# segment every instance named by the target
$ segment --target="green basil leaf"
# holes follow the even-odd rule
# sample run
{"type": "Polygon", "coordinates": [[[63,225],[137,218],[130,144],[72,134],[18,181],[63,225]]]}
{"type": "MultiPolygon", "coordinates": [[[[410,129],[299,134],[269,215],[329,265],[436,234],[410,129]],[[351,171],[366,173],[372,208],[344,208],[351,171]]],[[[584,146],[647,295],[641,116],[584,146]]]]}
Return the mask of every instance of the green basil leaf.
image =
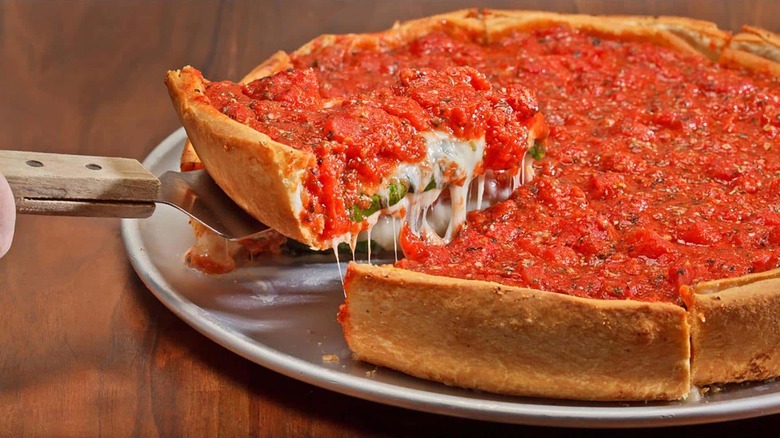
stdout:
{"type": "Polygon", "coordinates": [[[534,146],[529,149],[528,152],[534,159],[538,161],[544,158],[546,150],[544,143],[535,139],[534,146]]]}
{"type": "Polygon", "coordinates": [[[376,195],[371,196],[371,204],[366,208],[362,208],[354,204],[350,215],[351,219],[355,222],[362,222],[362,220],[370,216],[376,212],[381,208],[381,200],[378,194],[374,194],[376,195]]]}
{"type": "Polygon", "coordinates": [[[400,184],[390,184],[388,192],[388,205],[392,206],[398,203],[402,199],[406,196],[407,190],[406,186],[400,184]]]}

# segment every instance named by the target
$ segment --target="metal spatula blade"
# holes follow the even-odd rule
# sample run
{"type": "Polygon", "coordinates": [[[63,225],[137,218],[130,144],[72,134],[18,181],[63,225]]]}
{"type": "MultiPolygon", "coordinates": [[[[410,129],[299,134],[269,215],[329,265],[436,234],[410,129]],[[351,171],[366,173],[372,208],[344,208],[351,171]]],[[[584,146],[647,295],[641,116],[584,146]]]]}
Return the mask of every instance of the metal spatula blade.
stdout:
{"type": "Polygon", "coordinates": [[[17,212],[21,214],[140,218],[149,217],[155,209],[156,203],[164,203],[175,207],[217,234],[229,240],[251,239],[269,231],[268,227],[256,220],[237,205],[222,191],[205,170],[186,172],[167,171],[158,179],[138,161],[132,159],[0,150],[0,171],[7,179],[14,194],[17,212]]]}
{"type": "Polygon", "coordinates": [[[158,201],[177,208],[219,235],[232,240],[240,240],[255,237],[260,234],[267,232],[269,228],[248,214],[226,195],[205,170],[197,170],[186,172],[167,171],[159,177],[161,183],[158,201]]]}

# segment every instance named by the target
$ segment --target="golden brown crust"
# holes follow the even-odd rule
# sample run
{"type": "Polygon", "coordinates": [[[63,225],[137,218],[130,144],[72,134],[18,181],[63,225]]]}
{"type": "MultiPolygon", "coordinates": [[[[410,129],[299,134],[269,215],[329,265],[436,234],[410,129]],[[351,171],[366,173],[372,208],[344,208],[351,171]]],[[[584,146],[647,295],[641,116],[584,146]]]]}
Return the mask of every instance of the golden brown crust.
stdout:
{"type": "Polygon", "coordinates": [[[725,280],[727,287],[713,288],[711,284],[705,289],[706,293],[696,293],[691,315],[693,360],[692,365],[692,382],[697,385],[706,385],[714,383],[737,382],[766,379],[780,375],[780,269],[756,277],[725,280]]]}
{"type": "Polygon", "coordinates": [[[350,263],[346,282],[347,302],[340,317],[349,346],[359,359],[448,384],[506,394],[590,400],[638,400],[679,399],[687,394],[690,386],[688,329],[685,310],[672,304],[590,300],[553,293],[478,281],[466,281],[406,271],[388,266],[359,265],[350,263]]]}
{"type": "Polygon", "coordinates": [[[770,271],[734,278],[711,281],[698,284],[694,289],[694,302],[690,309],[691,339],[693,353],[692,370],[692,382],[697,385],[730,382],[738,382],[764,379],[780,375],[780,320],[780,268],[770,271]]]}
{"type": "Polygon", "coordinates": [[[780,36],[761,28],[750,26],[743,26],[743,32],[735,36],[729,45],[730,49],[747,51],[766,59],[776,62],[780,62],[780,36]]]}
{"type": "Polygon", "coordinates": [[[484,18],[480,12],[474,9],[466,9],[405,22],[396,22],[390,30],[379,34],[383,40],[389,42],[392,47],[396,47],[433,32],[441,31],[461,39],[482,43],[486,43],[484,18]]]}
{"type": "Polygon", "coordinates": [[[715,280],[698,283],[693,289],[696,295],[702,295],[711,294],[746,285],[780,277],[780,269],[773,269],[773,270],[736,277],[715,280]]]}
{"type": "MultiPolygon", "coordinates": [[[[257,66],[240,80],[241,83],[247,83],[279,72],[292,67],[292,64],[289,55],[285,52],[279,51],[257,66]]],[[[195,170],[203,168],[203,165],[189,138],[185,142],[180,161],[180,171],[186,171],[195,170]]]]}
{"type": "Polygon", "coordinates": [[[272,75],[290,68],[292,68],[292,62],[289,55],[283,51],[278,51],[251,71],[241,79],[240,83],[248,83],[258,79],[272,75]]]}
{"type": "Polygon", "coordinates": [[[493,41],[510,32],[525,32],[542,28],[558,26],[567,26],[597,36],[627,41],[637,41],[648,42],[680,51],[699,55],[703,54],[694,47],[678,36],[661,25],[660,19],[652,20],[642,17],[617,17],[561,14],[548,12],[491,10],[484,13],[488,41],[493,41]]]}
{"type": "Polygon", "coordinates": [[[721,53],[720,60],[721,64],[743,67],[759,72],[769,74],[780,78],[780,36],[760,28],[749,26],[743,26],[743,32],[735,36],[721,53]]]}
{"type": "Polygon", "coordinates": [[[735,50],[727,48],[721,52],[720,63],[727,66],[742,67],[758,72],[768,74],[776,77],[780,77],[780,64],[749,52],[741,50],[735,50]]]}
{"type": "Polygon", "coordinates": [[[632,16],[612,16],[611,19],[620,21],[626,24],[654,27],[672,33],[683,40],[690,46],[713,61],[717,61],[720,53],[728,44],[732,37],[731,33],[721,30],[714,23],[700,20],[694,20],[689,18],[664,16],[654,17],[632,16]]]}
{"type": "Polygon", "coordinates": [[[351,48],[362,50],[388,50],[399,47],[415,39],[433,32],[441,31],[461,39],[479,42],[485,42],[485,29],[483,17],[476,11],[471,8],[404,22],[397,22],[388,30],[374,33],[337,35],[322,35],[305,44],[292,54],[302,56],[331,45],[339,38],[349,38],[351,48]]]}
{"type": "Polygon", "coordinates": [[[182,123],[200,158],[214,179],[226,193],[244,209],[262,222],[290,237],[315,246],[316,240],[301,222],[299,193],[304,172],[314,164],[315,156],[273,141],[268,136],[223,115],[208,103],[202,93],[204,85],[198,73],[188,66],[181,70],[168,72],[166,84],[182,123]]]}
{"type": "Polygon", "coordinates": [[[684,52],[697,53],[728,66],[746,68],[780,77],[780,37],[768,30],[750,26],[743,26],[743,32],[735,36],[718,28],[714,23],[681,17],[605,16],[571,15],[531,11],[485,11],[487,40],[493,40],[509,32],[516,31],[527,31],[545,27],[565,25],[596,35],[618,39],[649,42],[684,52]]]}
{"type": "Polygon", "coordinates": [[[185,143],[180,158],[180,171],[185,172],[195,170],[203,169],[203,165],[200,159],[194,149],[189,139],[185,143]]]}

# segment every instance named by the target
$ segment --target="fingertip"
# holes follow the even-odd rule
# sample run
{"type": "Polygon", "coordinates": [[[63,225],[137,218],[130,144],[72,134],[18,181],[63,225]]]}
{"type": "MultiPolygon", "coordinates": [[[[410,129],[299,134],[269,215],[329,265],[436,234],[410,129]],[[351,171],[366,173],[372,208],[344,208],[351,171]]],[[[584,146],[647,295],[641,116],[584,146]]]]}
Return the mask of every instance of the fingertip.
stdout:
{"type": "Polygon", "coordinates": [[[15,228],[16,210],[14,198],[10,186],[4,176],[0,173],[0,257],[3,257],[10,249],[15,228]]]}

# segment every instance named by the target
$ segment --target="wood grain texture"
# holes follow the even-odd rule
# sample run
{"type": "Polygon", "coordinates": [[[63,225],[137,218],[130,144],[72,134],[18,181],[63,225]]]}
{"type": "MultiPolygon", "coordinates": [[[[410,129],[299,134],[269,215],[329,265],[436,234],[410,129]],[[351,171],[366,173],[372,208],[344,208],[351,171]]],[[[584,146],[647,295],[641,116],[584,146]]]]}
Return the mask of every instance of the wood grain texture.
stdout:
{"type": "Polygon", "coordinates": [[[0,150],[0,170],[10,185],[16,201],[16,211],[22,214],[32,214],[78,216],[144,218],[149,217],[155,209],[154,201],[158,198],[160,181],[136,160],[124,158],[0,150]]]}
{"type": "MultiPolygon", "coordinates": [[[[188,327],[156,301],[132,271],[120,239],[118,220],[19,216],[15,243],[0,267],[0,436],[336,436],[340,437],[462,435],[504,436],[511,435],[570,436],[578,432],[561,429],[502,425],[419,413],[367,402],[323,390],[276,374],[226,351],[188,327]]],[[[96,0],[58,1],[0,1],[0,148],[141,158],[179,125],[162,83],[164,71],[188,64],[199,66],[208,77],[237,79],[277,49],[291,50],[322,32],[361,32],[385,29],[391,22],[476,5],[473,1],[372,0],[224,2],[214,0],[108,2],[96,0]]],[[[746,22],[780,32],[780,3],[771,0],[721,1],[538,0],[478,2],[482,6],[593,13],[685,15],[713,21],[733,31],[746,22]]],[[[776,435],[780,415],[749,420],[661,431],[695,436],[776,435]]],[[[598,437],[624,435],[618,431],[579,432],[598,437]]],[[[641,437],[659,433],[647,430],[631,433],[641,437]]]]}

